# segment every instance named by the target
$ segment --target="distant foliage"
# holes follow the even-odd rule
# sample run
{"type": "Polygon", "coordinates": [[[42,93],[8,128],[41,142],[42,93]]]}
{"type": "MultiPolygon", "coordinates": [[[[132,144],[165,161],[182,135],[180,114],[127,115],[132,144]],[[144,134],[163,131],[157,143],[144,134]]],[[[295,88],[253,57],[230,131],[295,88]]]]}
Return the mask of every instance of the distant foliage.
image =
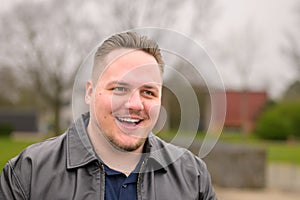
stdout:
{"type": "Polygon", "coordinates": [[[5,123],[1,123],[0,126],[0,136],[8,136],[12,134],[13,130],[13,126],[11,124],[5,123]]]}
{"type": "Polygon", "coordinates": [[[255,133],[260,137],[264,139],[279,140],[285,140],[289,138],[300,138],[300,101],[295,101],[293,102],[283,102],[272,106],[265,110],[262,114],[257,123],[255,133]]]}

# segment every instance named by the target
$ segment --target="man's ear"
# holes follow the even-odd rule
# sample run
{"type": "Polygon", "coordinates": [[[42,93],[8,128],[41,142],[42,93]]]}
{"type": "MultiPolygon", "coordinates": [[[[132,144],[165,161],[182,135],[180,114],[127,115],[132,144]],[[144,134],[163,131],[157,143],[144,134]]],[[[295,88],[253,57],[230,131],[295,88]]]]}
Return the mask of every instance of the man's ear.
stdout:
{"type": "Polygon", "coordinates": [[[91,103],[91,101],[93,93],[93,85],[91,81],[87,81],[86,84],[85,100],[85,103],[88,105],[92,104],[91,103]]]}

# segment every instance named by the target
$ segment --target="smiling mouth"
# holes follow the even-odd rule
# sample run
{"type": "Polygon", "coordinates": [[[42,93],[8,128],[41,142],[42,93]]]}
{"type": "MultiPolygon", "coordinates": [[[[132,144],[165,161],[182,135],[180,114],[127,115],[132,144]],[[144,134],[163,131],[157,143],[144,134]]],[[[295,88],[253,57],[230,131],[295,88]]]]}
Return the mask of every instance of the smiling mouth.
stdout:
{"type": "Polygon", "coordinates": [[[125,125],[135,126],[141,123],[143,120],[141,119],[126,117],[116,117],[117,120],[122,123],[127,124],[125,125]]]}

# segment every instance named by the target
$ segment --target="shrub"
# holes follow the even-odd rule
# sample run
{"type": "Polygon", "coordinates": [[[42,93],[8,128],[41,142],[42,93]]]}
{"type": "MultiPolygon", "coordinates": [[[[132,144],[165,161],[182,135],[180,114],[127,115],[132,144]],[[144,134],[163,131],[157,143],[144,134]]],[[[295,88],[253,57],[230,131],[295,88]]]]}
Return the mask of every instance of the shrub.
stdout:
{"type": "Polygon", "coordinates": [[[0,126],[0,136],[7,136],[11,135],[11,134],[13,131],[13,126],[11,124],[7,123],[1,123],[0,126]]]}
{"type": "Polygon", "coordinates": [[[284,102],[270,107],[262,113],[257,123],[255,133],[260,137],[264,139],[281,140],[285,140],[291,137],[300,137],[300,102],[284,102]]]}

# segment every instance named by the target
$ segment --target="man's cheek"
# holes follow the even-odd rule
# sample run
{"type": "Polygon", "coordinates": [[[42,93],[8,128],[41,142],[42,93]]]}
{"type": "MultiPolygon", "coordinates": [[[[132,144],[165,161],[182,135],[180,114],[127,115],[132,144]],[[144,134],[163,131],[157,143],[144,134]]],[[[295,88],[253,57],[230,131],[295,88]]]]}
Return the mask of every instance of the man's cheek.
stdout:
{"type": "Polygon", "coordinates": [[[106,106],[108,106],[110,110],[115,111],[117,111],[123,107],[125,107],[125,104],[128,100],[129,99],[123,96],[121,96],[113,95],[112,98],[111,98],[107,101],[110,101],[107,103],[110,103],[106,106]]]}
{"type": "Polygon", "coordinates": [[[162,112],[165,110],[161,108],[164,108],[159,104],[154,104],[156,105],[151,105],[153,106],[149,107],[149,116],[151,121],[152,122],[150,123],[154,125],[157,121],[159,119],[160,113],[164,115],[162,116],[165,116],[165,112],[162,112]]]}

